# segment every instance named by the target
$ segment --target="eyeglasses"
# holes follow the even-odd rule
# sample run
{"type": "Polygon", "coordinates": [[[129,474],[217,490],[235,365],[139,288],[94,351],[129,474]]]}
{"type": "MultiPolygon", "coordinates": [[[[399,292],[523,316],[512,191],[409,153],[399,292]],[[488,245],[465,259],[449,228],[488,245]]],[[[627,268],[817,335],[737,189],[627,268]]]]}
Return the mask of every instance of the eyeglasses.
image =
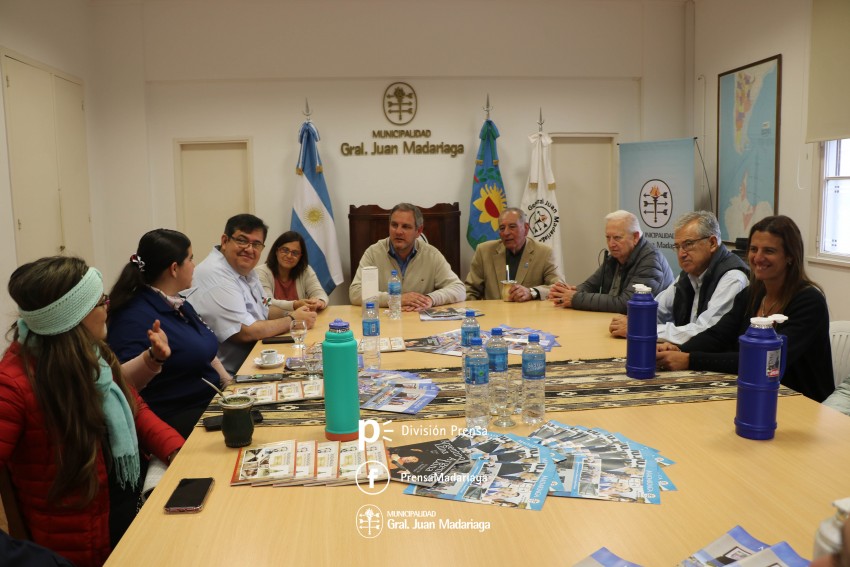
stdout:
{"type": "Polygon", "coordinates": [[[108,308],[110,301],[110,297],[106,294],[102,294],[102,295],[100,299],[96,305],[94,306],[95,308],[104,306],[108,308]]]}
{"type": "Polygon", "coordinates": [[[686,252],[693,250],[697,243],[700,241],[710,238],[710,236],[707,236],[696,239],[691,240],[687,240],[681,243],[682,244],[677,243],[672,246],[676,252],[682,250],[686,252]]]}
{"type": "Polygon", "coordinates": [[[231,236],[230,239],[238,246],[243,249],[251,247],[256,251],[261,251],[265,248],[265,244],[259,241],[251,241],[241,236],[231,236]]]}
{"type": "Polygon", "coordinates": [[[302,252],[298,250],[294,250],[283,247],[281,247],[276,251],[280,254],[284,256],[290,256],[293,258],[298,258],[301,256],[302,252]]]}

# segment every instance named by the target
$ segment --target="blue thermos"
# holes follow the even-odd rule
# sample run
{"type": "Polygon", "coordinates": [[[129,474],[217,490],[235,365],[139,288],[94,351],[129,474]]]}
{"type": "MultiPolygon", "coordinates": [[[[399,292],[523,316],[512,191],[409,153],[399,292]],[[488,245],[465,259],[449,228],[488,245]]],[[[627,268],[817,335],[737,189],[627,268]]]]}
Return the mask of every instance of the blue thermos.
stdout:
{"type": "Polygon", "coordinates": [[[347,322],[337,319],[330,323],[328,331],[322,344],[326,424],[325,435],[328,440],[349,441],[358,439],[359,429],[360,407],[359,397],[357,343],[347,322]]]}
{"type": "Polygon", "coordinates": [[[656,359],[657,327],[657,316],[658,302],[653,298],[650,287],[641,284],[634,284],[635,292],[628,302],[627,317],[627,340],[626,373],[629,378],[648,379],[655,377],[656,359]]]}
{"type": "Polygon", "coordinates": [[[787,350],[787,337],[776,333],[774,329],[774,322],[782,323],[788,318],[779,314],[769,317],[752,317],[750,326],[740,338],[737,401],[736,416],[734,420],[737,434],[742,437],[757,440],[773,439],[777,425],[776,419],[779,384],[784,374],[787,350]]]}

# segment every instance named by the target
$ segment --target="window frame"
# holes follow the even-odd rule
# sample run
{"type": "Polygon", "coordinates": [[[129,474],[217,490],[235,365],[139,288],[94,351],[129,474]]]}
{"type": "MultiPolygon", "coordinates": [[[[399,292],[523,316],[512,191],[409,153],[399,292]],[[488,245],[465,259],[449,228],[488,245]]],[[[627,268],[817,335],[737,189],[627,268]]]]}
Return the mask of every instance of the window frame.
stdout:
{"type": "MultiPolygon", "coordinates": [[[[827,165],[827,144],[836,140],[832,140],[817,143],[819,158],[817,166],[813,168],[813,186],[817,186],[816,197],[816,218],[814,238],[813,254],[809,254],[807,259],[811,262],[835,266],[850,268],[850,253],[846,254],[833,253],[823,249],[824,233],[825,229],[827,200],[826,192],[829,181],[837,179],[844,180],[850,180],[850,176],[839,176],[827,175],[826,169],[827,165]]],[[[850,144],[850,139],[844,138],[845,143],[850,144]]]]}

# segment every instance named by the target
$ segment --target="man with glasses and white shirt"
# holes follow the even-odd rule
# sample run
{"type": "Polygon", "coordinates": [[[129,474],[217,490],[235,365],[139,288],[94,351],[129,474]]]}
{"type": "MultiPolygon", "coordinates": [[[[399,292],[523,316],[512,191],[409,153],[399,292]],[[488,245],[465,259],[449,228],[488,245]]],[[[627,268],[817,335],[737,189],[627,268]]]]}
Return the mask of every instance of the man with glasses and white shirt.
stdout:
{"type": "Polygon", "coordinates": [[[549,298],[556,307],[595,311],[605,311],[626,314],[628,301],[634,293],[634,284],[645,284],[656,295],[669,286],[673,280],[673,274],[665,258],[642,234],[638,220],[631,212],[620,210],[606,215],[605,235],[608,249],[602,264],[586,281],[576,286],[559,282],[550,287],[549,298]]]}
{"type": "Polygon", "coordinates": [[[288,332],[292,319],[304,319],[309,327],[313,327],[317,314],[304,307],[284,316],[273,308],[271,313],[259,279],[254,270],[260,259],[268,229],[261,219],[251,214],[240,214],[228,219],[221,241],[195,269],[192,288],[188,295],[188,300],[217,336],[219,343],[218,355],[227,371],[232,374],[236,372],[253,347],[255,341],[288,332]]]}
{"type": "MultiPolygon", "coordinates": [[[[722,245],[719,223],[714,214],[707,211],[689,212],[679,218],[674,227],[674,247],[682,271],[674,283],[656,297],[659,305],[657,317],[659,339],[679,345],[712,326],[731,309],[735,296],[747,286],[749,270],[745,262],[722,245]]],[[[627,318],[621,314],[614,317],[609,327],[611,334],[617,337],[627,337],[627,318]]]]}

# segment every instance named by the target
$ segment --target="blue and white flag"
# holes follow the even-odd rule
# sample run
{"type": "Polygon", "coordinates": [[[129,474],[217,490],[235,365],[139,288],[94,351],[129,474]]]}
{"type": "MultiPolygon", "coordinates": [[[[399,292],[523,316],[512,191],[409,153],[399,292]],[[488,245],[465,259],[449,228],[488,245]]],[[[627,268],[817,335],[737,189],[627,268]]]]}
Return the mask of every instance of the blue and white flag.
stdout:
{"type": "Polygon", "coordinates": [[[694,138],[620,144],[620,207],[636,215],[646,238],[662,251],[671,267],[679,264],[673,247],[674,241],[673,227],[679,216],[694,209],[694,138]]]}
{"type": "Polygon", "coordinates": [[[326,293],[330,294],[336,286],[344,281],[332,207],[325,181],[317,146],[319,135],[314,125],[309,120],[302,125],[299,134],[301,148],[296,171],[298,175],[291,224],[291,230],[297,231],[305,238],[309,263],[316,273],[326,293]]]}
{"type": "Polygon", "coordinates": [[[521,204],[521,208],[525,213],[529,227],[529,235],[533,240],[547,245],[552,249],[558,273],[563,274],[563,265],[562,261],[560,221],[556,191],[555,179],[551,167],[551,160],[550,155],[552,140],[547,134],[541,132],[529,135],[529,140],[533,145],[529,176],[527,185],[523,193],[521,204]]]}
{"type": "Polygon", "coordinates": [[[470,202],[470,213],[467,232],[467,241],[474,250],[480,243],[499,238],[498,227],[499,214],[505,209],[506,196],[499,167],[499,163],[496,140],[499,136],[499,132],[492,120],[487,119],[484,123],[480,132],[481,143],[479,147],[474,174],[472,192],[470,202]]]}

